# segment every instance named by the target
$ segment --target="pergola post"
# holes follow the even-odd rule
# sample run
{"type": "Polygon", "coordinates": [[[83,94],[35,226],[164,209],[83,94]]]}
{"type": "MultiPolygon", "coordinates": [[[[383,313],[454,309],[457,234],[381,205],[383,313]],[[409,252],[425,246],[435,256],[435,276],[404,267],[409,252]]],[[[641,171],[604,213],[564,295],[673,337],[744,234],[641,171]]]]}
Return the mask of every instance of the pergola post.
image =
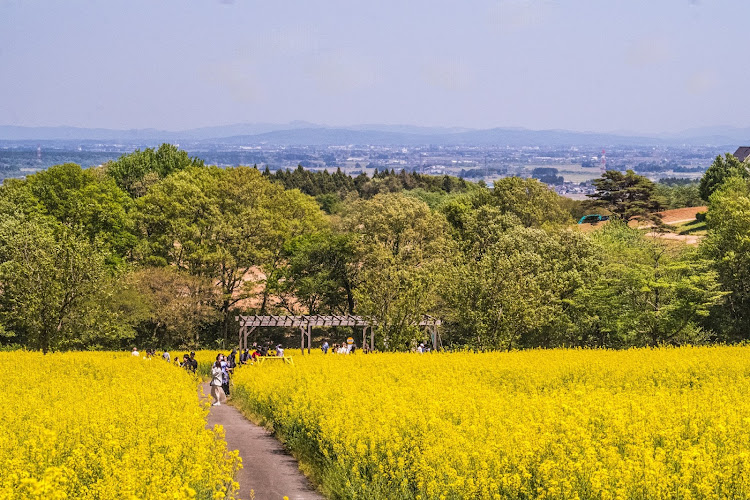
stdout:
{"type": "Polygon", "coordinates": [[[370,331],[370,352],[374,352],[374,346],[375,348],[374,339],[374,329],[372,325],[369,325],[370,331]]]}
{"type": "Polygon", "coordinates": [[[307,328],[308,346],[307,351],[308,349],[308,354],[311,354],[311,338],[312,340],[311,331],[312,327],[308,322],[307,328]]]}
{"type": "Polygon", "coordinates": [[[301,338],[301,354],[304,355],[305,332],[305,328],[304,326],[300,326],[301,338]]]}

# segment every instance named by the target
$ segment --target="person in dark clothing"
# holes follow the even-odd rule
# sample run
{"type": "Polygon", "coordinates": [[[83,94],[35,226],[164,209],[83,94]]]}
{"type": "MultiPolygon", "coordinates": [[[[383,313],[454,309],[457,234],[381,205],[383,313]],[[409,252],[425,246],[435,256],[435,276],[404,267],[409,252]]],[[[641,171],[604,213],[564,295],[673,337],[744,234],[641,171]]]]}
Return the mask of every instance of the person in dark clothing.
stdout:
{"type": "Polygon", "coordinates": [[[229,381],[232,368],[230,368],[225,356],[223,354],[219,354],[218,359],[220,363],[222,370],[222,387],[226,396],[229,397],[230,393],[229,381]]]}
{"type": "Polygon", "coordinates": [[[229,368],[232,369],[236,367],[236,360],[237,350],[233,349],[229,356],[227,361],[228,363],[229,368]]]}
{"type": "Polygon", "coordinates": [[[191,370],[194,374],[196,372],[198,367],[198,363],[196,359],[195,358],[195,352],[190,352],[189,360],[190,364],[191,370]]]}

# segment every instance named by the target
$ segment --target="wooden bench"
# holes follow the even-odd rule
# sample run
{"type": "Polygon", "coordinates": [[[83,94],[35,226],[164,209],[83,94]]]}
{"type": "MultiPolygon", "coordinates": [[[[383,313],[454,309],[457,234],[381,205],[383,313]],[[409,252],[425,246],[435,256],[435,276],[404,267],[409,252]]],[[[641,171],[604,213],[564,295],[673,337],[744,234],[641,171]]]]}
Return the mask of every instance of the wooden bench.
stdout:
{"type": "Polygon", "coordinates": [[[281,357],[277,356],[258,356],[257,359],[258,360],[258,364],[261,364],[265,362],[265,360],[278,360],[282,361],[287,364],[294,365],[292,356],[285,356],[281,357]]]}

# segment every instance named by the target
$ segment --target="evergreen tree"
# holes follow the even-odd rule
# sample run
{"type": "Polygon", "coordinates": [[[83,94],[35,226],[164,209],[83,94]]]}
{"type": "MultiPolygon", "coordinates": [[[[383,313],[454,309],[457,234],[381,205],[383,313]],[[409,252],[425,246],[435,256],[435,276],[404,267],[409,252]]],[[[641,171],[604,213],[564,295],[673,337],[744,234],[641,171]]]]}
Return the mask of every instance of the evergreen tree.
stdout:
{"type": "Polygon", "coordinates": [[[604,208],[625,222],[629,221],[634,218],[639,218],[643,220],[649,220],[658,224],[661,223],[661,217],[656,213],[663,209],[662,204],[654,197],[655,184],[647,178],[636,174],[630,169],[624,174],[618,171],[608,170],[600,178],[593,181],[596,191],[588,196],[593,199],[585,204],[590,208],[604,208]]]}

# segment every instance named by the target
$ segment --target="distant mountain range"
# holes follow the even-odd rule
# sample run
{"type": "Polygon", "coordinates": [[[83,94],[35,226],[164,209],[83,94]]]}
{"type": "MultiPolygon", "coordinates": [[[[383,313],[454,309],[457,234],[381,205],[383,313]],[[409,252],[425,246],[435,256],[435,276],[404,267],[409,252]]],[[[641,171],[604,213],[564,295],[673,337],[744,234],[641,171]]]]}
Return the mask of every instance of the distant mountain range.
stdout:
{"type": "Polygon", "coordinates": [[[392,145],[415,146],[421,145],[492,146],[561,146],[570,145],[606,147],[611,146],[703,145],[731,147],[750,144],[750,128],[714,127],[691,129],[676,134],[634,135],[623,133],[597,133],[560,130],[531,130],[519,128],[497,128],[480,130],[461,128],[425,127],[405,125],[364,125],[341,127],[328,127],[300,121],[286,124],[257,123],[198,128],[180,131],[168,131],[153,129],[114,130],[70,127],[34,127],[0,126],[0,141],[10,142],[67,141],[120,143],[154,145],[164,142],[185,142],[207,147],[223,145],[305,145],[316,146],[339,145],[392,145]]]}

